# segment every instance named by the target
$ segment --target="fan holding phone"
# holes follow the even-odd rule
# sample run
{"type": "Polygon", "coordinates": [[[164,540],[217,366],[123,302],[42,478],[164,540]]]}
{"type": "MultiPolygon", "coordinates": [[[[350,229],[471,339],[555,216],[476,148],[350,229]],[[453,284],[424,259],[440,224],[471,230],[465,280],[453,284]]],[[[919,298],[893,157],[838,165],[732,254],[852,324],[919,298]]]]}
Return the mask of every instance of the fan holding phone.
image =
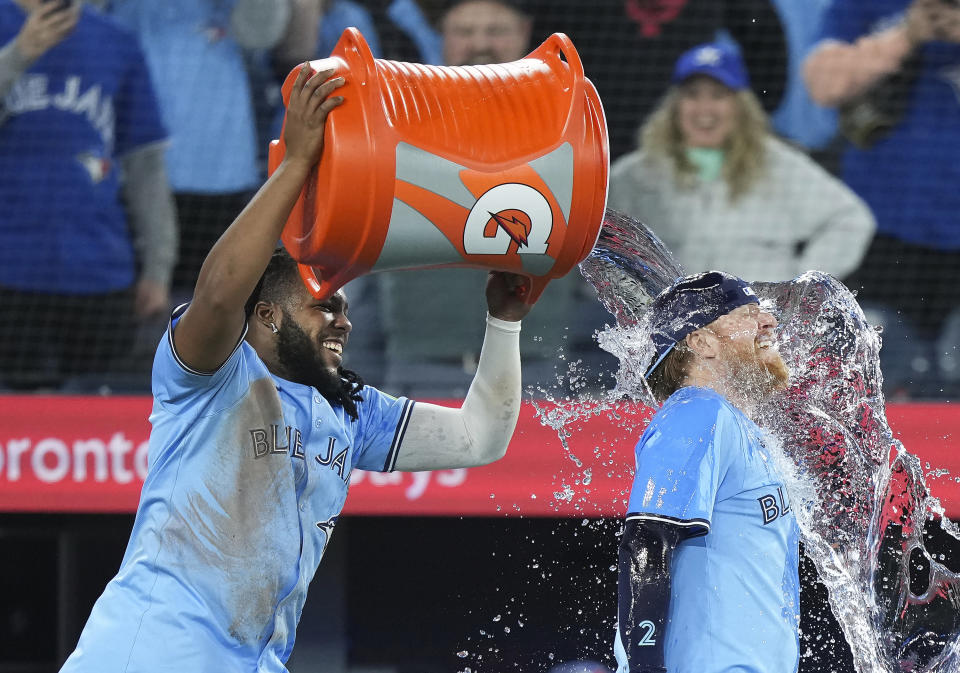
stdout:
{"type": "Polygon", "coordinates": [[[955,280],[960,259],[960,227],[956,215],[960,208],[956,151],[960,143],[960,8],[955,0],[835,0],[825,15],[820,43],[807,57],[804,74],[812,99],[822,105],[840,108],[852,123],[843,125],[854,145],[845,149],[841,162],[841,178],[871,206],[877,221],[877,234],[856,276],[848,282],[851,288],[861,288],[858,298],[870,321],[884,326],[884,346],[880,356],[886,390],[917,396],[950,394],[951,386],[960,385],[960,372],[954,354],[960,341],[960,289],[955,280]]]}
{"type": "Polygon", "coordinates": [[[28,18],[16,40],[16,46],[22,57],[31,63],[63,40],[75,27],[80,15],[80,3],[76,3],[71,0],[40,0],[33,3],[24,2],[24,8],[28,10],[28,18]]]}
{"type": "Polygon", "coordinates": [[[169,304],[169,284],[176,251],[176,222],[164,166],[165,132],[143,54],[135,37],[107,16],[77,0],[0,0],[0,204],[0,292],[6,298],[0,309],[0,385],[18,389],[52,388],[93,382],[110,364],[128,353],[137,329],[136,320],[165,314],[169,304]]]}

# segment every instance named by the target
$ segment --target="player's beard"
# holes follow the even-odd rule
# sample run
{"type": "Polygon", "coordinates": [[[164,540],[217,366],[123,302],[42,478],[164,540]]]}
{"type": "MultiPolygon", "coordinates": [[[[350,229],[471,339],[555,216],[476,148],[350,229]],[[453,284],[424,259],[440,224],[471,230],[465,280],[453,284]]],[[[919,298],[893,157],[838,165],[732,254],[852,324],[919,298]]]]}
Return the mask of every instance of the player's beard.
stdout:
{"type": "Polygon", "coordinates": [[[285,313],[277,337],[277,352],[279,361],[291,381],[314,387],[331,403],[338,400],[343,384],[338,370],[334,372],[324,365],[317,351],[318,346],[300,327],[289,314],[285,313]]]}
{"type": "Polygon", "coordinates": [[[729,362],[731,383],[746,398],[755,402],[763,402],[776,393],[785,390],[789,382],[790,372],[779,353],[772,348],[761,349],[754,343],[738,349],[731,349],[729,362]]]}

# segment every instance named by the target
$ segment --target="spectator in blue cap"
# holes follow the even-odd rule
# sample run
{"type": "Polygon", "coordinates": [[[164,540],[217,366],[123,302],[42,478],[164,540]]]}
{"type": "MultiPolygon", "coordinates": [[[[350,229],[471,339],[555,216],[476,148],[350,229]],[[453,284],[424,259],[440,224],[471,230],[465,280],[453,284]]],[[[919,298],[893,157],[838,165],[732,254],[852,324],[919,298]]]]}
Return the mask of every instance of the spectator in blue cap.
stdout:
{"type": "Polygon", "coordinates": [[[663,403],[637,444],[635,476],[619,551],[618,620],[615,649],[619,673],[755,671],[793,673],[797,670],[799,609],[798,530],[783,481],[764,444],[764,432],[750,418],[770,394],[785,387],[790,375],[775,346],[776,318],[759,306],[757,297],[745,280],[714,270],[682,278],[655,299],[650,310],[650,329],[655,352],[646,373],[655,396],[663,403]]]}
{"type": "Polygon", "coordinates": [[[815,268],[843,279],[857,267],[876,228],[871,213],[862,200],[803,153],[780,140],[769,131],[769,121],[750,85],[749,77],[740,52],[724,43],[707,43],[683,53],[676,62],[667,94],[640,130],[640,149],[617,160],[611,168],[609,206],[647,223],[689,272],[718,269],[757,281],[783,281],[815,268]]]}

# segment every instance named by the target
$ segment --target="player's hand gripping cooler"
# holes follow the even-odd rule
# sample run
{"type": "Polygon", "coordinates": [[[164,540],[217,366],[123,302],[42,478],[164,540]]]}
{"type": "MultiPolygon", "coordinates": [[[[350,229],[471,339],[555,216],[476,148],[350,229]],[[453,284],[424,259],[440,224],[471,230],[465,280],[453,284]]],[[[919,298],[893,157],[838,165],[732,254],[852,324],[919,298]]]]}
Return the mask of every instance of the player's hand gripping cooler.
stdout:
{"type": "MultiPolygon", "coordinates": [[[[609,158],[607,132],[601,102],[568,37],[555,33],[526,58],[507,64],[447,67],[374,59],[360,32],[351,27],[345,31],[329,58],[310,63],[316,72],[333,66],[344,77],[343,104],[328,119],[323,157],[306,183],[283,232],[283,243],[298,263],[305,282],[315,296],[323,299],[354,278],[371,272],[430,267],[473,267],[519,273],[532,278],[532,288],[525,300],[535,302],[549,281],[565,275],[588,254],[597,240],[605,207],[609,158]]],[[[278,166],[286,151],[282,137],[270,146],[270,172],[278,166]]],[[[282,88],[285,104],[300,67],[290,72],[282,88]]]]}

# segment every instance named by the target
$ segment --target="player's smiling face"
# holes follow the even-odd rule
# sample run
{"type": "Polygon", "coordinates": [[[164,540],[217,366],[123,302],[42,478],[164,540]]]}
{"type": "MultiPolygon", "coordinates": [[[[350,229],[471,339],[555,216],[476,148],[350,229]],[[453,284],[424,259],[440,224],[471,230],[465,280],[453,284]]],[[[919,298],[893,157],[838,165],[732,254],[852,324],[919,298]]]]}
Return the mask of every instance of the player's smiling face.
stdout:
{"type": "Polygon", "coordinates": [[[763,310],[756,302],[738,307],[715,321],[708,327],[722,342],[722,360],[729,368],[734,378],[747,388],[756,388],[754,392],[764,396],[773,390],[782,389],[789,379],[789,371],[777,349],[775,339],[776,319],[770,312],[763,310]]]}
{"type": "Polygon", "coordinates": [[[750,349],[763,350],[768,350],[773,346],[774,329],[778,323],[771,313],[765,311],[755,302],[738,307],[717,319],[710,329],[726,342],[730,343],[735,350],[743,350],[745,345],[750,349]]]}
{"type": "Polygon", "coordinates": [[[295,307],[284,311],[284,317],[279,329],[277,350],[279,360],[291,380],[321,388],[333,382],[339,383],[339,370],[352,325],[347,317],[348,303],[343,291],[339,291],[328,299],[318,300],[303,288],[303,293],[295,307]]]}

